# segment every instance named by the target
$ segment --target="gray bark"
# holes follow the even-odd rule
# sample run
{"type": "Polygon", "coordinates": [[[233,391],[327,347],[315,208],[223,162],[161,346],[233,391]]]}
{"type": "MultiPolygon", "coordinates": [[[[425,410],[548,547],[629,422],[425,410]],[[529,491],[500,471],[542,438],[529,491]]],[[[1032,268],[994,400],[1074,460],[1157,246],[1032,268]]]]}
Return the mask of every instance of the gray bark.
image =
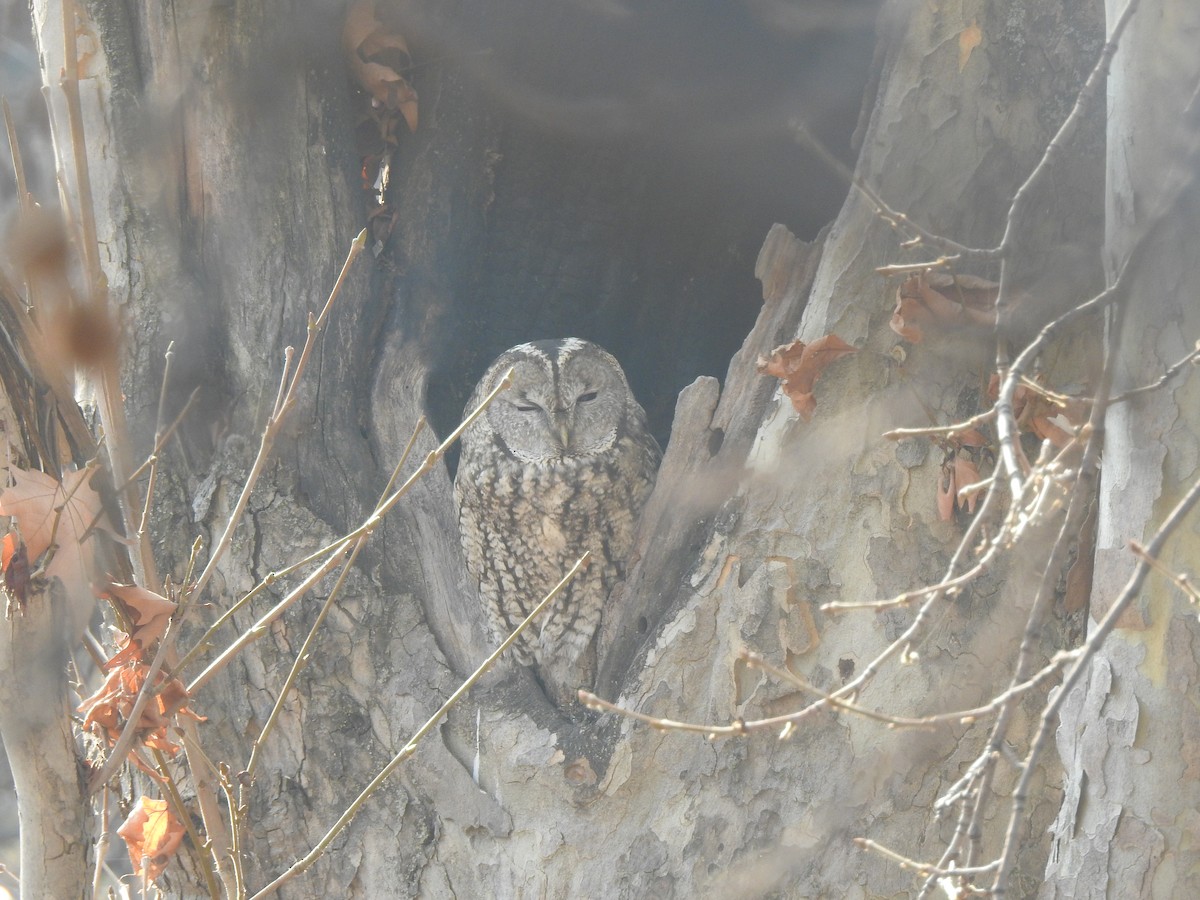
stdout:
{"type": "MultiPolygon", "coordinates": [[[[1080,898],[1109,896],[1174,897],[1194,895],[1200,887],[1193,865],[1200,789],[1196,771],[1200,718],[1192,701],[1199,663],[1194,610],[1164,578],[1152,576],[1095,658],[1088,677],[1067,700],[1056,737],[1066,776],[1064,802],[1053,827],[1054,843],[1043,896],[1080,898]]],[[[1106,228],[1106,259],[1114,273],[1153,221],[1165,213],[1167,220],[1154,233],[1152,249],[1136,270],[1124,313],[1114,389],[1123,390],[1155,381],[1170,364],[1190,352],[1200,331],[1200,268],[1194,224],[1200,208],[1194,174],[1200,130],[1195,91],[1200,68],[1194,49],[1200,36],[1200,11],[1191,3],[1141,2],[1115,57],[1109,84],[1106,228]]],[[[1089,619],[1091,631],[1115,601],[1136,565],[1128,542],[1148,542],[1165,515],[1195,482],[1200,387],[1193,375],[1109,409],[1099,512],[1095,582],[1089,619]]],[[[1199,557],[1194,513],[1167,545],[1161,562],[1171,573],[1192,571],[1199,557]]],[[[1110,27],[1125,4],[1107,3],[1110,27]]]]}
{"type": "MultiPolygon", "coordinates": [[[[864,198],[853,193],[818,247],[773,228],[757,262],[765,303],[723,383],[701,378],[680,394],[662,475],[641,527],[633,570],[602,626],[600,694],[651,716],[719,724],[797,709],[812,699],[745,666],[738,654],[746,647],[830,690],[855,674],[912,619],[906,610],[824,616],[821,602],[882,599],[940,578],[960,531],[934,511],[940,455],[925,442],[885,443],[883,430],[976,412],[994,353],[989,341],[963,331],[903,348],[887,326],[894,289],[874,268],[929,258],[927,248],[904,251],[864,198]],[[754,368],[754,357],[790,336],[810,340],[832,332],[860,348],[819,381],[817,415],[807,424],[754,368]]],[[[616,719],[562,714],[533,697],[522,672],[502,671],[451,716],[310,872],[284,890],[283,896],[900,896],[912,887],[909,874],[850,843],[865,835],[920,860],[937,859],[953,824],[937,819],[931,805],[983,746],[987,725],[898,734],[858,717],[821,713],[784,741],[769,733],[720,742],[616,719]]],[[[87,6],[102,52],[87,86],[88,130],[112,291],[131,321],[126,392],[142,441],[152,432],[164,343],[180,341],[177,399],[198,383],[208,388],[166,470],[154,527],[178,575],[195,532],[211,540],[232,503],[278,377],[280,347],[302,342],[305,313],[320,306],[357,224],[349,97],[335,48],[340,9],[245,4],[133,9],[95,2],[87,6]]],[[[267,573],[357,524],[438,385],[468,385],[487,359],[518,326],[574,330],[567,297],[595,290],[612,317],[580,320],[603,332],[639,331],[633,355],[671,370],[688,345],[681,322],[728,330],[719,291],[650,318],[622,296],[639,282],[623,214],[649,214],[632,199],[570,225],[528,214],[521,186],[549,160],[580,169],[562,177],[591,198],[589,178],[616,185],[627,173],[604,152],[552,154],[529,121],[512,122],[513,94],[477,87],[492,70],[466,47],[422,81],[423,126],[395,165],[405,207],[390,249],[398,269],[358,270],[342,298],[294,424],[206,601],[222,609],[267,573]],[[547,310],[547,322],[505,316],[504,304],[527,290],[547,310]],[[578,271],[553,265],[600,234],[604,251],[578,271]],[[555,251],[525,262],[522,228],[555,251]]],[[[313,844],[353,796],[487,651],[452,524],[448,473],[439,467],[394,515],[356,569],[271,743],[251,796],[246,867],[253,890],[313,844]]],[[[895,3],[881,33],[879,87],[864,127],[858,172],[892,204],[936,231],[977,247],[997,243],[1010,199],[1070,106],[1100,44],[1092,3],[1032,0],[1002,9],[977,1],[952,9],[895,3]]],[[[885,666],[858,702],[907,716],[977,705],[1003,687],[1045,551],[1032,541],[1016,563],[989,573],[943,608],[911,666],[885,666]]],[[[240,768],[319,600],[292,610],[196,699],[210,758],[240,768]]],[[[1094,121],[1051,175],[1022,234],[1028,272],[1054,262],[1041,248],[1100,241],[1100,133],[1094,121]]],[[[1030,895],[1045,868],[1045,829],[1059,803],[1050,769],[1029,808],[1013,894],[1030,895]]],[[[494,24],[488,3],[413,8],[414,33],[428,37],[494,24]]],[[[39,2],[44,70],[56,73],[55,39],[39,2]]],[[[1038,712],[1033,696],[1011,729],[1019,741],[1038,712]]],[[[985,822],[984,857],[998,850],[998,830],[985,822]]],[[[1082,382],[1082,363],[1065,357],[1060,368],[1082,382]]],[[[195,895],[196,874],[188,869],[178,892],[195,895]]],[[[1002,767],[996,805],[1014,780],[1002,767]]]]}
{"type": "Polygon", "coordinates": [[[82,631],[74,626],[81,616],[67,605],[83,602],[85,620],[90,598],[66,598],[61,590],[32,591],[27,607],[5,625],[0,641],[0,670],[4,675],[4,686],[0,694],[0,726],[17,795],[21,841],[20,873],[22,897],[84,896],[90,884],[94,829],[69,708],[65,662],[82,631]]]}

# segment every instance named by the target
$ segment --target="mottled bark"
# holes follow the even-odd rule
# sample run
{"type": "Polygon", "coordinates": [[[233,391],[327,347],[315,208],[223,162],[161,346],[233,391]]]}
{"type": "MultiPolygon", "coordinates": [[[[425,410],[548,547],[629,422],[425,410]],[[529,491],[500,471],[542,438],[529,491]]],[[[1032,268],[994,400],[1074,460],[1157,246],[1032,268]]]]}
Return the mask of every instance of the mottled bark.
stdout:
{"type": "MultiPolygon", "coordinates": [[[[602,627],[600,694],[646,714],[718,724],[796,709],[812,699],[745,666],[745,647],[829,690],[842,685],[910,622],[908,610],[826,616],[821,602],[881,599],[940,578],[960,530],[937,519],[934,497],[942,459],[926,441],[885,442],[886,428],[951,420],[979,410],[995,346],[964,330],[903,347],[887,326],[895,289],[875,267],[928,259],[929,248],[904,249],[861,194],[851,193],[832,228],[812,246],[743,214],[711,214],[706,194],[670,179],[672,156],[623,156],[592,126],[635,123],[672,111],[674,92],[621,95],[615,120],[569,63],[593,40],[570,16],[615,16],[609,7],[530,3],[409,4],[422,128],[401,142],[392,177],[401,214],[385,255],[350,279],[294,422],[206,601],[222,608],[266,574],[350,528],[369,508],[419,416],[429,410],[443,431],[487,359],[512,342],[570,332],[601,341],[620,356],[662,433],[679,383],[704,374],[680,395],[658,489],[643,521],[632,573],[602,627]],[[823,375],[811,423],[754,368],[755,357],[781,341],[835,333],[859,349],[823,375]],[[544,68],[510,67],[520,37],[539,27],[568,40],[544,68]],[[767,233],[756,271],[765,300],[751,331],[750,256],[767,233]],[[545,92],[558,79],[568,101],[545,92]]],[[[210,545],[234,498],[276,387],[283,345],[302,343],[306,313],[319,307],[362,215],[351,132],[355,105],[338,53],[339,4],[128,5],[86,4],[99,51],[83,89],[110,288],[130,322],[126,392],[140,441],[152,433],[163,349],[178,341],[172,413],[197,384],[203,399],[164,461],[154,525],[166,571],[180,573],[196,533],[210,545]]],[[[475,692],[286,896],[830,896],[896,896],[912,888],[911,876],[850,842],[866,835],[918,859],[937,859],[952,827],[931,806],[985,742],[986,724],[898,734],[864,718],[822,712],[785,741],[767,733],[721,742],[574,711],[569,717],[536,701],[522,672],[503,671],[475,692]]],[[[446,471],[438,467],[384,526],[360,561],[264,754],[248,812],[247,880],[258,888],[311,846],[359,790],[483,655],[488,643],[464,577],[446,471]]],[[[1066,114],[1099,47],[1098,9],[1081,0],[891,5],[884,21],[857,171],[893,205],[937,232],[978,247],[998,242],[1011,197],[1066,114]]],[[[867,706],[910,715],[978,705],[1002,688],[1046,548],[1034,543],[942,607],[911,666],[888,665],[858,699],[867,706]]],[[[195,699],[210,758],[240,769],[320,599],[294,609],[195,699]]],[[[1054,263],[1058,246],[1097,243],[1103,182],[1098,120],[1091,121],[1043,186],[1021,236],[1023,278],[1054,263]]],[[[1031,894],[1044,869],[1057,777],[1048,769],[1029,808],[1013,894],[1031,894]]],[[[687,106],[700,122],[753,128],[796,111],[768,104],[743,117],[736,101],[687,106]]],[[[45,72],[59,72],[50,14],[37,2],[45,72]]],[[[1016,715],[1013,741],[1024,739],[1037,699],[1016,715]]],[[[998,851],[998,827],[983,822],[984,858],[998,851]]],[[[1014,778],[1010,767],[996,776],[997,810],[1014,778]]],[[[192,897],[201,882],[186,869],[175,887],[192,897]]],[[[1061,365],[1083,384],[1082,365],[1068,358],[1061,365]]]]}
{"type": "MultiPolygon", "coordinates": [[[[1153,574],[1099,652],[1084,683],[1067,699],[1056,739],[1067,775],[1064,801],[1053,829],[1054,848],[1042,897],[1066,898],[1128,896],[1164,898],[1196,895],[1200,885],[1193,863],[1200,840],[1199,716],[1193,701],[1200,663],[1194,610],[1164,578],[1153,574]]],[[[1200,121],[1195,92],[1200,65],[1194,50],[1200,35],[1200,11],[1192,4],[1142,0],[1120,45],[1109,81],[1106,228],[1106,259],[1113,274],[1156,218],[1168,216],[1154,231],[1151,250],[1132,274],[1132,291],[1123,309],[1115,388],[1119,391],[1155,382],[1170,365],[1191,351],[1200,332],[1200,260],[1195,224],[1200,213],[1200,194],[1195,183],[1200,121]]],[[[1200,428],[1200,383],[1191,375],[1108,410],[1090,624],[1093,631],[1120,593],[1137,563],[1129,542],[1148,543],[1165,516],[1200,476],[1195,449],[1200,428]]],[[[1195,513],[1171,536],[1161,560],[1168,572],[1193,572],[1200,553],[1195,513]]],[[[1109,2],[1110,28],[1126,4],[1109,2]]]]}

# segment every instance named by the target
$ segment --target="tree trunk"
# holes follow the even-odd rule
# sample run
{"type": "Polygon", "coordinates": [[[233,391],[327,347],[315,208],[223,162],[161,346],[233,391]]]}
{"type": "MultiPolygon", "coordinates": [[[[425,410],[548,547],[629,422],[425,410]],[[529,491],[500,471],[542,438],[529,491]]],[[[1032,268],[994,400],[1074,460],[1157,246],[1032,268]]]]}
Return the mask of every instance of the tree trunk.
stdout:
{"type": "MultiPolygon", "coordinates": [[[[962,528],[936,514],[943,453],[926,439],[884,440],[888,428],[953,422],[982,409],[996,350],[990,335],[963,326],[904,343],[887,326],[896,289],[876,268],[932,260],[930,246],[907,247],[861,192],[851,192],[832,227],[811,245],[760,219],[768,205],[722,206],[715,201],[747,173],[688,159],[707,180],[675,172],[678,147],[644,130],[653,119],[720,146],[798,109],[762,99],[803,93],[789,84],[759,85],[749,106],[706,82],[689,85],[705,102],[676,103],[679,74],[637,68],[670,48],[639,44],[687,30],[684,12],[662,21],[540,1],[497,3],[405,3],[400,18],[415,58],[422,119],[391,162],[397,226],[376,262],[355,269],[335,309],[300,405],[204,602],[204,625],[271,572],[353,528],[371,509],[418,418],[427,412],[444,435],[488,359],[519,340],[578,333],[615,351],[664,437],[678,385],[701,375],[679,395],[660,477],[642,522],[627,583],[613,596],[601,628],[598,694],[648,716],[720,726],[800,710],[814,697],[746,662],[745,648],[827,692],[864,677],[855,703],[907,717],[980,706],[1004,687],[1048,549],[1049,520],[1008,557],[918,621],[909,607],[828,615],[824,602],[879,601],[943,578],[962,528]],[[858,349],[822,375],[811,422],[754,364],[776,344],[834,333],[858,349]],[[912,627],[912,651],[874,667],[870,661],[912,627]],[[750,250],[768,233],[755,269],[765,303],[751,305],[750,250]]],[[[151,446],[166,342],[176,340],[167,417],[198,384],[203,391],[164,461],[152,521],[164,569],[181,579],[195,534],[209,551],[235,499],[278,385],[283,346],[303,344],[306,314],[319,309],[363,214],[353,128],[360,106],[342,73],[340,5],[247,3],[151,8],[87,2],[83,27],[98,47],[84,86],[88,145],[110,290],[130,321],[125,392],[142,451],[151,446]]],[[[819,711],[779,740],[776,728],[724,740],[548,706],[511,667],[475,689],[285,896],[900,896],[920,884],[893,862],[854,847],[865,836],[916,860],[937,861],[956,824],[933,807],[987,745],[987,721],[896,732],[862,715],[819,711]]],[[[359,560],[263,756],[247,809],[246,879],[253,892],[313,846],[356,794],[489,650],[461,561],[446,469],[438,465],[390,516],[359,560]]],[[[1084,0],[1027,0],[1013,4],[892,4],[885,12],[856,173],[893,207],[938,233],[975,247],[998,244],[1013,194],[1040,158],[1100,50],[1100,11],[1084,0]]],[[[1100,117],[1091,117],[1040,185],[1009,273],[1024,288],[1100,244],[1104,186],[1100,117]]],[[[207,755],[239,772],[320,603],[308,597],[196,696],[207,755]]],[[[1059,776],[1042,770],[1022,829],[1012,896],[1031,896],[1044,873],[1059,776]]],[[[1089,381],[1088,337],[1077,334],[1046,361],[1056,389],[1082,391],[1089,381]]],[[[44,72],[62,67],[57,5],[35,2],[44,72]]],[[[1025,742],[1045,695],[1033,691],[1016,711],[1006,741],[1025,742]]],[[[1002,818],[989,811],[974,836],[984,862],[1000,851],[1002,818]]],[[[299,577],[294,575],[233,620],[243,630],[299,577]]],[[[999,762],[991,810],[1002,807],[1017,772],[999,762]]],[[[1005,337],[1019,343],[1053,314],[1033,310],[1005,337]]],[[[1089,296],[1091,273],[1078,265],[1065,278],[1076,302],[1089,296]]],[[[1069,641],[1070,621],[1055,621],[1038,657],[1069,641]]],[[[176,869],[179,894],[200,894],[199,874],[176,869]]],[[[958,272],[995,277],[993,264],[961,264],[958,272]]],[[[201,633],[194,620],[179,639],[185,648],[201,633]]],[[[769,56],[766,40],[740,58],[769,56]]],[[[435,446],[426,432],[413,460],[435,446]]]]}
{"type": "MultiPolygon", "coordinates": [[[[1043,897],[1108,897],[1115,889],[1128,896],[1165,898],[1196,895],[1200,881],[1193,865],[1200,828],[1197,818],[1200,790],[1196,772],[1200,719],[1193,698],[1199,658],[1194,611],[1166,579],[1152,574],[1145,589],[1121,615],[1084,680],[1066,701],[1056,739],[1067,776],[1063,804],[1053,828],[1054,846],[1043,897]]],[[[1194,5],[1143,0],[1121,42],[1110,77],[1107,163],[1106,254],[1111,276],[1153,225],[1151,248],[1135,268],[1132,293],[1124,307],[1114,389],[1119,391],[1155,382],[1171,364],[1191,351],[1200,328],[1200,265],[1194,224],[1200,214],[1200,195],[1194,178],[1200,120],[1195,91],[1200,65],[1194,50],[1200,35],[1200,11],[1194,5]]],[[[1200,386],[1193,375],[1109,409],[1098,526],[1095,576],[1089,623],[1093,632],[1122,592],[1138,561],[1130,551],[1130,542],[1149,543],[1166,516],[1194,484],[1198,473],[1194,455],[1180,449],[1194,445],[1200,424],[1200,386]]],[[[1170,538],[1160,559],[1166,572],[1193,571],[1200,552],[1194,512],[1170,538]]],[[[1125,4],[1109,2],[1110,28],[1125,4]]]]}

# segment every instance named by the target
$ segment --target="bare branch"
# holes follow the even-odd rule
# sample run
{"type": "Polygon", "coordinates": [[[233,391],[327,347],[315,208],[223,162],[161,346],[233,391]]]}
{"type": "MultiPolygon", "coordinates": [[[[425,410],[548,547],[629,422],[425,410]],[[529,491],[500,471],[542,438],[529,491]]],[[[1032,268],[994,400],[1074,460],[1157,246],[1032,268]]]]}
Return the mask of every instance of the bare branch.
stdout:
{"type": "MultiPolygon", "coordinates": [[[[340,292],[349,268],[360,254],[365,244],[367,231],[363,229],[355,238],[339,275],[318,318],[314,320],[310,317],[305,344],[290,380],[287,380],[289,366],[285,364],[284,371],[274,409],[261,435],[259,449],[238,499],[228,518],[225,529],[214,547],[207,564],[190,593],[201,594],[231,543],[233,533],[240,524],[243,513],[284,421],[295,400],[295,393],[320,330],[340,292]]],[[[292,348],[288,348],[289,359],[292,348]]]]}
{"type": "Polygon", "coordinates": [[[434,728],[448,712],[518,638],[523,631],[556,599],[571,581],[589,563],[590,551],[582,556],[551,591],[539,602],[516,628],[500,645],[417,731],[393,758],[366,787],[312,850],[264,888],[253,895],[250,900],[259,900],[273,893],[281,886],[306,870],[321,856],[329,845],[352,820],[362,806],[385,781],[395,769],[415,753],[419,741],[434,728]]]}
{"type": "Polygon", "coordinates": [[[1065,676],[1062,687],[1043,710],[1038,729],[1022,766],[1021,775],[1013,796],[1013,802],[998,870],[992,890],[994,896],[1003,896],[1007,891],[1007,881],[1013,864],[1024,807],[1037,762],[1049,742],[1049,736],[1063,704],[1088,668],[1092,660],[1125,611],[1140,592],[1150,568],[1146,558],[1157,559],[1166,543],[1200,500],[1200,480],[1197,480],[1171,512],[1146,546],[1129,580],[1084,645],[1077,659],[1065,676]]]}

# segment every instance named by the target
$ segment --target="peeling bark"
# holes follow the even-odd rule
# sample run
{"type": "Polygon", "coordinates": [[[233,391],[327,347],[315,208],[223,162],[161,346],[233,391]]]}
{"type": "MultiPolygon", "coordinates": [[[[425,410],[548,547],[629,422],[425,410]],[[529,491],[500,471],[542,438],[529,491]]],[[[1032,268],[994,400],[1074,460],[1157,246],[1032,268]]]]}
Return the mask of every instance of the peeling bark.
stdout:
{"type": "MultiPolygon", "coordinates": [[[[772,228],[756,266],[765,302],[723,382],[702,376],[680,394],[662,474],[641,526],[633,569],[602,624],[600,693],[646,714],[718,724],[798,709],[812,699],[745,666],[746,647],[828,691],[845,683],[912,620],[910,610],[827,616],[822,602],[881,599],[940,578],[959,531],[936,517],[937,452],[921,441],[885,443],[882,431],[977,411],[995,348],[967,332],[902,348],[888,326],[893,288],[875,268],[927,258],[928,248],[906,249],[856,192],[814,246],[772,228]],[[822,375],[814,420],[805,424],[753,362],[777,343],[833,333],[860,348],[822,375]]],[[[648,404],[665,423],[678,374],[750,322],[742,231],[711,219],[688,263],[706,277],[681,278],[668,259],[640,267],[645,249],[689,244],[630,238],[633,223],[651,232],[659,221],[635,167],[581,138],[514,115],[512,86],[486,87],[491,62],[465,43],[422,76],[422,130],[398,153],[394,172],[404,206],[386,258],[348,285],[288,443],[256,494],[211,600],[225,605],[265,574],[358,524],[422,412],[447,408],[493,352],[545,328],[625,341],[644,385],[664,384],[648,404]],[[544,172],[555,172],[552,188],[532,193],[544,172]]],[[[899,896],[912,885],[895,864],[857,850],[851,838],[866,835],[918,859],[936,858],[952,826],[931,807],[985,742],[983,726],[896,733],[863,718],[822,712],[785,741],[770,733],[720,742],[539,704],[523,671],[501,671],[473,693],[288,895],[303,896],[899,896]]],[[[336,55],[337,6],[238,4],[138,8],[88,3],[103,54],[87,95],[111,287],[132,322],[126,393],[143,438],[152,431],[160,353],[170,337],[187,342],[176,397],[202,382],[206,395],[173,455],[155,522],[170,567],[180,568],[196,531],[210,539],[232,503],[277,377],[281,346],[302,340],[306,312],[320,305],[358,220],[350,96],[336,55]]],[[[354,572],[269,746],[251,797],[246,876],[257,887],[314,844],[338,813],[483,655],[488,644],[462,570],[446,471],[438,467],[380,532],[354,572]]],[[[978,247],[996,243],[1010,199],[1070,106],[1100,44],[1093,6],[1081,0],[891,6],[881,31],[878,89],[864,124],[858,172],[895,206],[936,231],[978,247]]],[[[858,698],[871,707],[912,715],[973,706],[990,698],[1012,659],[1044,551],[1035,536],[1017,564],[990,573],[944,607],[912,665],[888,667],[858,698]]],[[[237,771],[316,612],[308,603],[287,616],[196,699],[211,757],[237,771]]],[[[1099,129],[1094,121],[1053,175],[1024,237],[1030,270],[1046,263],[1033,250],[1099,239],[1099,129]]],[[[434,59],[442,37],[502,27],[492,4],[411,4],[415,33],[434,59]]],[[[1045,829],[1058,805],[1055,771],[1046,770],[1031,805],[1014,894],[1031,895],[1045,867],[1045,829]]],[[[57,72],[54,34],[41,16],[46,72],[57,72]]],[[[1013,739],[1029,733],[1039,697],[1017,712],[1013,739]]],[[[999,822],[983,822],[984,855],[996,850],[999,822]]],[[[1015,776],[1007,767],[994,783],[998,809],[1015,776]]],[[[200,893],[191,872],[181,874],[180,895],[200,893]]],[[[1113,845],[1143,834],[1114,824],[1113,845]]],[[[535,20],[546,8],[531,2],[518,12],[535,20]]]]}
{"type": "MultiPolygon", "coordinates": [[[[1150,898],[1190,896],[1200,891],[1194,861],[1200,832],[1200,782],[1196,781],[1200,720],[1193,702],[1200,666],[1194,611],[1162,577],[1152,576],[1096,657],[1089,677],[1067,702],[1056,737],[1067,776],[1064,802],[1053,828],[1054,844],[1042,896],[1079,898],[1124,895],[1150,898]]],[[[1200,331],[1196,297],[1200,282],[1194,222],[1200,214],[1200,195],[1193,176],[1199,130],[1194,91],[1200,70],[1193,48],[1200,37],[1200,15],[1194,5],[1142,1],[1117,52],[1109,82],[1107,262],[1114,271],[1167,202],[1169,219],[1145,262],[1134,274],[1134,288],[1124,315],[1115,389],[1119,391],[1151,382],[1190,349],[1200,331]]],[[[1149,540],[1164,515],[1200,476],[1196,452],[1200,430],[1200,386],[1193,375],[1108,410],[1090,623],[1092,629],[1112,604],[1136,564],[1128,542],[1149,540]]],[[[1200,551],[1194,517],[1170,539],[1161,562],[1171,573],[1193,570],[1200,551]]],[[[1125,4],[1107,3],[1111,25],[1125,4]]]]}

